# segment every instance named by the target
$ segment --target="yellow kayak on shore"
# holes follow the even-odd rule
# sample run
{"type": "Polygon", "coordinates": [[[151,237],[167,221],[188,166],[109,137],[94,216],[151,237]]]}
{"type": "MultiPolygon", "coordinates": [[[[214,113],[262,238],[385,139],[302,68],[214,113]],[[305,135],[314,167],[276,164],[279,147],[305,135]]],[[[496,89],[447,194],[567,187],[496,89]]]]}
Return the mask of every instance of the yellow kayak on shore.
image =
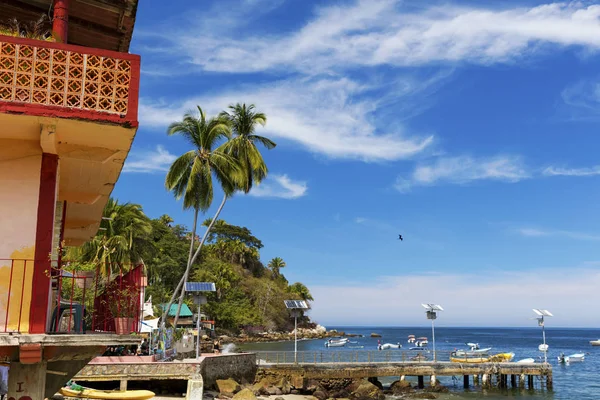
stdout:
{"type": "Polygon", "coordinates": [[[450,357],[450,362],[465,363],[478,363],[501,362],[510,362],[514,357],[514,353],[501,353],[490,356],[484,357],[483,356],[479,357],[450,357]]]}
{"type": "Polygon", "coordinates": [[[155,397],[155,393],[147,390],[116,391],[106,391],[91,389],[85,389],[81,391],[67,388],[63,388],[58,392],[66,397],[87,399],[110,400],[146,400],[155,397]]]}

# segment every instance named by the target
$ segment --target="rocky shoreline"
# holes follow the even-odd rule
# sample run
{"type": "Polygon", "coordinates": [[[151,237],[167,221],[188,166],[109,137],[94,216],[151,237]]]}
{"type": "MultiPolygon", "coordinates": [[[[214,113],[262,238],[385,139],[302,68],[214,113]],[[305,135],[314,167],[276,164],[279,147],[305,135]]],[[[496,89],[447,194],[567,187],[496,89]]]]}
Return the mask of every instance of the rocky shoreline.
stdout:
{"type": "Polygon", "coordinates": [[[403,380],[394,381],[389,387],[384,387],[376,378],[360,379],[347,379],[304,380],[300,387],[295,386],[290,380],[283,378],[276,380],[272,377],[264,376],[257,376],[256,382],[241,384],[232,379],[218,380],[215,388],[218,392],[216,398],[220,400],[259,400],[263,397],[270,397],[275,396],[275,400],[285,400],[277,397],[288,395],[295,395],[300,396],[307,400],[345,399],[350,400],[385,400],[386,396],[392,396],[410,399],[437,399],[440,393],[447,393],[448,389],[439,383],[424,389],[418,389],[412,386],[410,382],[403,380]]]}
{"type": "MultiPolygon", "coordinates": [[[[263,332],[251,335],[243,333],[233,337],[224,335],[218,337],[223,344],[231,343],[236,344],[270,342],[278,342],[294,340],[295,336],[293,331],[291,332],[263,332]]],[[[297,338],[300,340],[321,339],[341,337],[357,337],[362,335],[353,334],[335,330],[331,330],[327,331],[326,328],[318,325],[316,328],[310,329],[305,329],[299,328],[297,338]]]]}

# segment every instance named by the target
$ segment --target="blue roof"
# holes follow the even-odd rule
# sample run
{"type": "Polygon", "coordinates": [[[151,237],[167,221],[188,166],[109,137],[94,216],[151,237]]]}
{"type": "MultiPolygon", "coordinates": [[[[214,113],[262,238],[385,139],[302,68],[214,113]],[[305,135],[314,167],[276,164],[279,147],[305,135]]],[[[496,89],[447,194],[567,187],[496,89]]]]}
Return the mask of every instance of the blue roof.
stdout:
{"type": "MultiPolygon", "coordinates": [[[[192,317],[193,315],[192,311],[190,309],[186,304],[182,304],[179,316],[182,317],[192,317]]],[[[178,304],[172,304],[169,311],[168,316],[173,317],[175,316],[177,310],[178,304]]],[[[164,312],[165,308],[166,310],[167,304],[162,304],[161,308],[164,312]]]]}

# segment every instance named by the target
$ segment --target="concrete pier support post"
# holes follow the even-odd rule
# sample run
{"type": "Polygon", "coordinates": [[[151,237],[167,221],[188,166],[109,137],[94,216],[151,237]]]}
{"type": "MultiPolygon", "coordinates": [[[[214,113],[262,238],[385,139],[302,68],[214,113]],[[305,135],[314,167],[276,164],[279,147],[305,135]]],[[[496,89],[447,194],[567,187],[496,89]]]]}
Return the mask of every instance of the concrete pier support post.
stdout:
{"type": "Polygon", "coordinates": [[[550,374],[546,375],[546,386],[547,390],[553,390],[553,383],[552,376],[553,375],[550,374]]]}
{"type": "Polygon", "coordinates": [[[532,375],[528,375],[528,388],[531,390],[535,389],[534,388],[534,377],[532,375]]]}
{"type": "Polygon", "coordinates": [[[404,381],[406,377],[405,375],[401,375],[400,377],[400,381],[404,381]]]}
{"type": "Polygon", "coordinates": [[[487,374],[483,374],[482,377],[482,386],[485,388],[489,387],[489,375],[487,374]]]}
{"type": "Polygon", "coordinates": [[[521,374],[519,378],[519,386],[520,388],[524,388],[525,384],[525,380],[526,378],[525,374],[521,374]]]}
{"type": "Polygon", "coordinates": [[[424,377],[421,375],[419,375],[418,378],[418,387],[419,389],[423,389],[424,387],[424,377]]]}
{"type": "Polygon", "coordinates": [[[475,386],[479,385],[479,375],[473,375],[473,383],[475,386]]]}
{"type": "Polygon", "coordinates": [[[44,399],[45,395],[46,375],[47,365],[45,361],[40,363],[32,364],[11,363],[8,381],[8,398],[21,399],[29,398],[30,399],[44,399]]]}
{"type": "Polygon", "coordinates": [[[517,387],[516,379],[516,375],[512,374],[511,375],[511,385],[513,388],[517,387]]]}
{"type": "Polygon", "coordinates": [[[464,388],[467,389],[469,388],[469,375],[464,375],[463,379],[464,381],[464,388]]]}
{"type": "Polygon", "coordinates": [[[435,375],[431,375],[430,380],[430,385],[433,387],[435,387],[437,383],[437,380],[435,375]]]}
{"type": "Polygon", "coordinates": [[[119,390],[122,391],[127,391],[127,384],[128,384],[127,380],[124,379],[120,381],[120,386],[119,390]]]}
{"type": "Polygon", "coordinates": [[[188,381],[187,391],[185,399],[188,400],[203,400],[203,380],[201,376],[196,377],[188,381]]]}

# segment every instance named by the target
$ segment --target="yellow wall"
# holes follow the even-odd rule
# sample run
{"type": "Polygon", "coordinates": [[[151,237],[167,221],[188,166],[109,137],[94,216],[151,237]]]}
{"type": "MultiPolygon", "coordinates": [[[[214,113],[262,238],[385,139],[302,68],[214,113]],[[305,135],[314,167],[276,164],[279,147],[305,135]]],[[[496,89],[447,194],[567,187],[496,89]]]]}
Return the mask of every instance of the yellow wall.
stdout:
{"type": "Polygon", "coordinates": [[[0,217],[1,224],[0,233],[0,332],[17,330],[20,315],[20,332],[28,331],[29,314],[37,222],[37,213],[39,193],[41,158],[41,149],[38,141],[26,141],[2,139],[0,143],[0,217]],[[9,302],[8,293],[12,259],[30,260],[29,262],[15,261],[13,267],[13,274],[10,297],[10,307],[7,327],[6,322],[7,307],[9,302]]]}

